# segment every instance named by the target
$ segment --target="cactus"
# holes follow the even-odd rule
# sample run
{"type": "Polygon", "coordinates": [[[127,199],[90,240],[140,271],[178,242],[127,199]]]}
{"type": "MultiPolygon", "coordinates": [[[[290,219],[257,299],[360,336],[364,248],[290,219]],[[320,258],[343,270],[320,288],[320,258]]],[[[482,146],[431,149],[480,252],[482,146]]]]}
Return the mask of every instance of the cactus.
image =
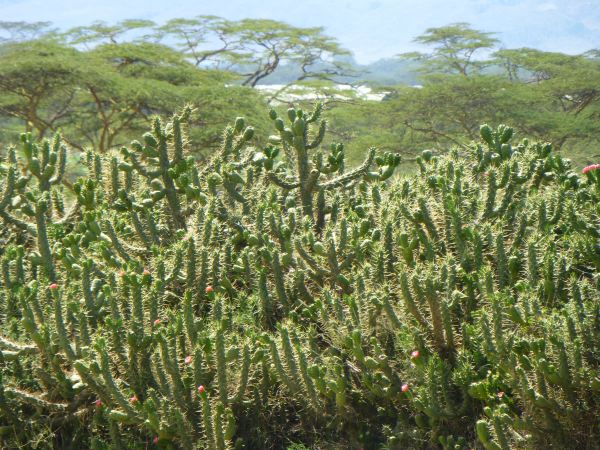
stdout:
{"type": "MultiPolygon", "coordinates": [[[[374,148],[369,149],[367,157],[359,167],[348,173],[344,173],[344,149],[342,144],[332,144],[326,165],[323,162],[324,154],[318,151],[310,159],[308,150],[315,150],[321,146],[326,132],[326,121],[321,119],[324,104],[318,103],[310,114],[298,109],[291,108],[286,112],[291,126],[287,127],[283,121],[273,109],[270,114],[278,134],[269,138],[270,146],[256,157],[269,172],[269,180],[286,191],[298,190],[298,200],[304,216],[314,220],[314,196],[319,195],[319,210],[323,212],[325,192],[334,189],[345,189],[362,179],[382,181],[390,178],[400,161],[399,155],[387,154],[376,157],[374,148]],[[289,162],[289,168],[278,167],[276,160],[282,148],[289,162]],[[338,173],[337,177],[321,181],[322,176],[338,173]],[[379,167],[379,171],[369,171],[374,161],[379,167]]],[[[323,227],[322,212],[318,215],[319,229],[323,227]]]]}
{"type": "Polygon", "coordinates": [[[548,144],[514,143],[510,127],[481,127],[482,142],[445,154],[426,151],[418,159],[419,173],[391,181],[398,157],[368,153],[365,163],[354,169],[345,166],[343,145],[336,144],[321,152],[327,129],[319,104],[311,114],[290,108],[287,124],[276,112],[270,114],[278,134],[260,151],[248,146],[254,132],[241,117],[226,129],[220,149],[202,165],[191,158],[185,133],[190,108],[166,121],[155,119],[150,132],[117,155],[84,154],[87,175],[74,182],[71,199],[61,188],[67,149],[58,138],[38,144],[25,134],[23,159],[10,150],[0,173],[0,232],[9,239],[0,256],[0,441],[3,447],[21,447],[47,431],[56,447],[75,435],[82,446],[127,447],[153,442],[165,448],[277,447],[290,440],[309,446],[417,448],[438,446],[445,448],[589,448],[599,439],[594,417],[600,403],[598,280],[598,186],[596,169],[588,169],[581,179],[548,144]]]}

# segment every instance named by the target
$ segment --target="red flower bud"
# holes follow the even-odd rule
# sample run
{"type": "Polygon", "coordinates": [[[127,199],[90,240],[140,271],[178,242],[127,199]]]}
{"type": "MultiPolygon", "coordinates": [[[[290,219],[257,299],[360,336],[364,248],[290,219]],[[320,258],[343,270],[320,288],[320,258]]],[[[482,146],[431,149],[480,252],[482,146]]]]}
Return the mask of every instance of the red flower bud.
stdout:
{"type": "Polygon", "coordinates": [[[49,289],[54,290],[58,289],[58,284],[56,283],[52,283],[49,287],[49,289]]]}
{"type": "Polygon", "coordinates": [[[407,384],[403,384],[401,388],[401,390],[403,393],[407,393],[409,390],[409,385],[407,384]]]}
{"type": "Polygon", "coordinates": [[[160,319],[156,319],[154,322],[154,325],[157,326],[161,324],[161,320],[160,319]]]}
{"type": "Polygon", "coordinates": [[[193,356],[190,355],[186,356],[184,360],[185,364],[190,364],[192,361],[192,357],[193,356]]]}
{"type": "Polygon", "coordinates": [[[212,285],[208,285],[205,290],[206,294],[208,294],[212,293],[214,289],[213,289],[212,285]]]}
{"type": "Polygon", "coordinates": [[[96,407],[100,408],[101,407],[103,406],[103,403],[101,399],[97,399],[94,403],[96,407]]]}
{"type": "Polygon", "coordinates": [[[153,442],[155,445],[158,444],[159,440],[159,438],[160,437],[156,436],[153,438],[153,442]]]}
{"type": "Polygon", "coordinates": [[[150,271],[146,268],[144,268],[143,273],[144,276],[148,276],[150,275],[150,271]]]}
{"type": "Polygon", "coordinates": [[[417,350],[416,350],[411,353],[411,358],[415,359],[418,358],[419,358],[420,354],[421,353],[417,350]]]}
{"type": "Polygon", "coordinates": [[[591,164],[593,165],[586,166],[582,171],[583,174],[586,174],[591,171],[600,169],[600,164],[591,164]]]}
{"type": "Polygon", "coordinates": [[[205,387],[202,385],[200,385],[197,390],[198,390],[199,395],[200,394],[204,394],[205,392],[205,387]]]}
{"type": "Polygon", "coordinates": [[[138,402],[138,399],[136,395],[133,396],[129,399],[130,403],[134,404],[138,402]]]}

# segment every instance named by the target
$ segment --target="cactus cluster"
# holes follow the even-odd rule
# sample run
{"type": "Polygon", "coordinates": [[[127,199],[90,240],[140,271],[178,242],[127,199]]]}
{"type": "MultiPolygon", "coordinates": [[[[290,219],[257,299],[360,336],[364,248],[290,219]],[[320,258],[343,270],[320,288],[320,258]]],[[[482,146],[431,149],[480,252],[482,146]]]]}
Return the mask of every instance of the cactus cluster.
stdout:
{"type": "Polygon", "coordinates": [[[165,123],[157,118],[148,133],[115,155],[84,154],[87,174],[72,184],[64,182],[67,151],[59,136],[37,144],[24,134],[21,154],[11,149],[1,165],[0,238],[5,242],[0,255],[0,442],[4,447],[32,445],[65,448],[284,448],[295,443],[320,448],[441,448],[445,449],[592,448],[600,436],[596,415],[600,405],[599,185],[594,170],[581,177],[546,143],[515,142],[510,127],[481,127],[482,142],[438,156],[427,150],[418,158],[419,173],[390,180],[400,157],[370,150],[362,166],[345,171],[343,144],[323,145],[327,131],[320,104],[310,113],[291,108],[285,121],[275,110],[270,113],[276,131],[265,148],[252,147],[253,129],[240,117],[224,133],[222,146],[208,162],[199,165],[187,151],[188,108],[165,123]]]}

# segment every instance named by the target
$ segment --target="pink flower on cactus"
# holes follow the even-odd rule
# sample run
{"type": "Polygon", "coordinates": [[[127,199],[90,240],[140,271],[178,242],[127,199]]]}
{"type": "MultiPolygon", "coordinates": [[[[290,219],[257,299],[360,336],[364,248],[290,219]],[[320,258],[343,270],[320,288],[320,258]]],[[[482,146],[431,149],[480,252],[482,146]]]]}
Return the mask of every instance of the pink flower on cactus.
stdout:
{"type": "Polygon", "coordinates": [[[421,353],[417,350],[416,350],[411,353],[411,358],[414,359],[415,359],[419,358],[420,354],[421,353]]]}
{"type": "Polygon", "coordinates": [[[129,400],[131,404],[136,404],[138,401],[138,399],[136,395],[133,395],[129,400]]]}
{"type": "Polygon", "coordinates": [[[600,164],[591,164],[593,165],[586,166],[582,171],[583,174],[586,174],[592,171],[600,169],[600,164]]]}
{"type": "Polygon", "coordinates": [[[97,408],[99,408],[103,406],[103,403],[101,399],[97,399],[94,403],[97,408]]]}
{"type": "Polygon", "coordinates": [[[125,276],[126,274],[127,273],[123,270],[120,270],[119,273],[119,277],[121,277],[121,278],[125,276]]]}
{"type": "Polygon", "coordinates": [[[407,393],[409,390],[409,385],[407,384],[403,384],[401,388],[401,390],[403,393],[407,393]]]}
{"type": "Polygon", "coordinates": [[[156,436],[153,438],[153,442],[155,445],[158,444],[159,440],[159,438],[160,437],[156,436]]]}
{"type": "Polygon", "coordinates": [[[205,393],[205,387],[202,385],[200,385],[197,390],[200,395],[201,393],[201,395],[205,393]]]}
{"type": "Polygon", "coordinates": [[[52,283],[49,287],[50,290],[54,290],[58,289],[58,284],[56,283],[52,283]]]}
{"type": "Polygon", "coordinates": [[[144,276],[148,276],[150,275],[150,271],[146,268],[144,268],[143,273],[144,276]]]}
{"type": "Polygon", "coordinates": [[[185,364],[189,364],[188,365],[192,362],[192,357],[193,356],[189,355],[187,356],[186,356],[184,360],[185,364]]]}
{"type": "Polygon", "coordinates": [[[214,289],[213,289],[212,285],[208,285],[205,290],[206,294],[208,294],[212,293],[214,289]]]}
{"type": "Polygon", "coordinates": [[[506,394],[502,391],[501,391],[497,393],[497,397],[500,398],[501,398],[506,394]]]}
{"type": "Polygon", "coordinates": [[[157,319],[153,322],[155,326],[157,326],[161,324],[161,320],[159,319],[157,319]]]}

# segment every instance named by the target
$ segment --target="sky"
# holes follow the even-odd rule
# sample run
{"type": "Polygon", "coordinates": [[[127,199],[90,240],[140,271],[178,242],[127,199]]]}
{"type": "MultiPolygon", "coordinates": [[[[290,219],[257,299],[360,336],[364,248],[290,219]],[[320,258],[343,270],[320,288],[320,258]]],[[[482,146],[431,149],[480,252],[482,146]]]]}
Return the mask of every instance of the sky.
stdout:
{"type": "Polygon", "coordinates": [[[97,1],[49,0],[0,0],[0,21],[50,21],[57,27],[62,29],[89,24],[98,20],[112,23],[131,18],[147,19],[162,23],[171,18],[211,14],[234,20],[245,18],[263,18],[284,21],[298,27],[323,26],[326,34],[338,39],[343,46],[352,51],[356,60],[362,64],[406,52],[425,50],[412,40],[428,28],[442,26],[455,22],[468,22],[476,29],[496,33],[504,48],[534,47],[542,50],[578,54],[593,48],[600,48],[600,0],[336,0],[101,0],[97,1]]]}

